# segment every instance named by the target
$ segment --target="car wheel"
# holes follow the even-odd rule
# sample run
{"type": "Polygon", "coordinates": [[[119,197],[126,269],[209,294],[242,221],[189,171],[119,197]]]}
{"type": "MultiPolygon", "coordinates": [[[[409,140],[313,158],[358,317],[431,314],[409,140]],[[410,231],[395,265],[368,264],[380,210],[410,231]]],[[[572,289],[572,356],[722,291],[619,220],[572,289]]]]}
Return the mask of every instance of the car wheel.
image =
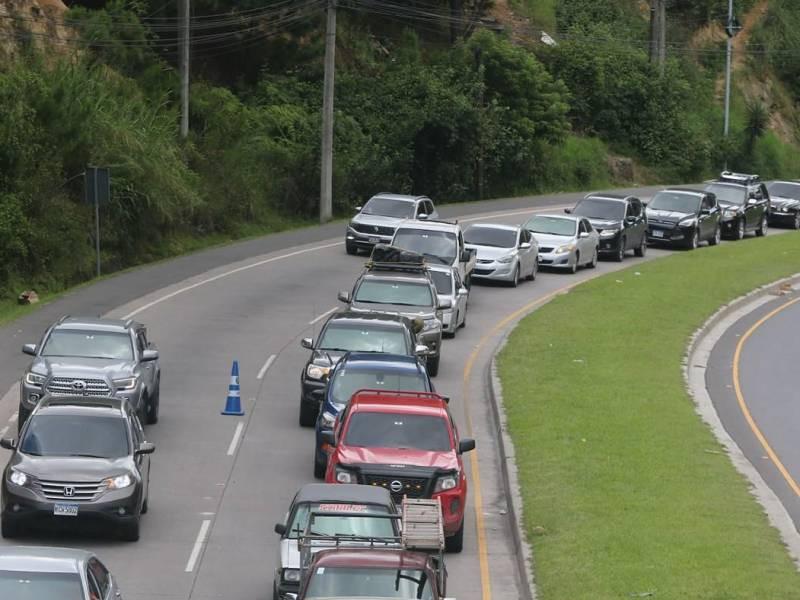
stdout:
{"type": "Polygon", "coordinates": [[[149,508],[149,498],[145,498],[144,502],[143,502],[141,510],[141,514],[145,514],[148,512],[149,508]]]}
{"type": "Polygon", "coordinates": [[[599,249],[595,248],[592,255],[592,260],[588,263],[587,263],[586,267],[592,269],[596,268],[598,261],[598,250],[599,249]]]}
{"type": "Polygon", "coordinates": [[[3,517],[0,523],[1,534],[3,538],[10,539],[18,537],[21,533],[21,528],[17,522],[13,521],[6,517],[3,517]]]}
{"type": "Polygon", "coordinates": [[[536,258],[533,263],[533,265],[531,269],[531,273],[527,276],[527,280],[532,281],[536,279],[536,277],[538,269],[538,258],[536,258]]]}
{"type": "Polygon", "coordinates": [[[710,239],[709,240],[709,245],[714,246],[715,246],[719,244],[721,240],[721,228],[717,227],[715,231],[714,236],[710,239]]]}
{"type": "Polygon", "coordinates": [[[140,536],[140,517],[136,516],[121,529],[121,538],[125,541],[134,542],[139,540],[140,536]]]}
{"type": "Polygon", "coordinates": [[[464,523],[462,518],[462,522],[457,532],[453,535],[445,538],[445,548],[447,552],[454,553],[459,553],[463,550],[463,545],[464,523]]]}
{"type": "Polygon", "coordinates": [[[327,466],[326,462],[320,462],[317,457],[315,451],[314,464],[314,477],[317,479],[324,479],[325,477],[327,466]]]}
{"type": "Polygon", "coordinates": [[[515,288],[519,285],[520,279],[520,268],[519,264],[517,264],[514,270],[513,277],[509,284],[510,286],[515,288]]]}
{"type": "Polygon", "coordinates": [[[759,227],[756,231],[756,235],[759,237],[763,237],[767,235],[768,229],[767,214],[762,215],[762,219],[759,227]]]}
{"type": "Polygon", "coordinates": [[[316,410],[306,402],[301,401],[300,406],[299,421],[299,425],[303,427],[311,427],[315,425],[318,414],[318,409],[316,410]]]}
{"type": "Polygon", "coordinates": [[[745,222],[744,218],[740,218],[737,224],[737,227],[734,238],[736,240],[742,240],[745,236],[745,222]]]}
{"type": "Polygon", "coordinates": [[[433,357],[428,357],[426,366],[429,376],[434,377],[438,375],[440,359],[440,355],[437,355],[433,357]]]}
{"type": "Polygon", "coordinates": [[[626,251],[626,240],[623,236],[620,241],[618,250],[614,258],[616,262],[623,262],[625,257],[626,251]]]}
{"type": "Polygon", "coordinates": [[[20,433],[23,426],[26,421],[31,414],[31,410],[27,409],[20,402],[18,409],[18,415],[17,424],[18,434],[20,433]]]}
{"type": "Polygon", "coordinates": [[[350,242],[345,242],[346,249],[346,253],[349,255],[357,255],[358,253],[358,246],[354,244],[348,243],[350,242]]]}
{"type": "Polygon", "coordinates": [[[463,320],[460,326],[461,328],[465,328],[467,323],[467,315],[466,310],[463,319],[463,320]]]}
{"type": "Polygon", "coordinates": [[[156,383],[155,389],[152,395],[148,399],[146,407],[146,424],[154,424],[158,423],[159,417],[160,393],[160,378],[156,383]]]}
{"type": "Polygon", "coordinates": [[[575,274],[577,271],[579,264],[580,256],[578,252],[576,252],[573,263],[570,265],[569,269],[568,269],[571,274],[575,274]]]}
{"type": "Polygon", "coordinates": [[[793,222],[793,228],[796,230],[800,229],[800,210],[795,213],[795,214],[793,222]]]}
{"type": "Polygon", "coordinates": [[[646,255],[647,245],[646,235],[644,235],[639,246],[634,250],[635,256],[639,257],[643,257],[646,255]]]}
{"type": "Polygon", "coordinates": [[[699,231],[695,228],[690,239],[686,243],[686,248],[689,250],[693,250],[697,248],[699,244],[699,231]]]}

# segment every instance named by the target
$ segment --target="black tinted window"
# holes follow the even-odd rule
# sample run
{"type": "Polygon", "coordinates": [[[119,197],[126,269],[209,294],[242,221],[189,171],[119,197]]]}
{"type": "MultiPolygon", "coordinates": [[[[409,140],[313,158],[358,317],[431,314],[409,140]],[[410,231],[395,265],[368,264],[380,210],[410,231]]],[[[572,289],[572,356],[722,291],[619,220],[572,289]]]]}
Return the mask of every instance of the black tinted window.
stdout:
{"type": "Polygon", "coordinates": [[[500,229],[492,227],[472,226],[464,231],[464,239],[466,244],[470,244],[504,248],[511,248],[516,246],[517,242],[517,232],[514,230],[500,229]]]}
{"type": "Polygon", "coordinates": [[[430,274],[438,294],[444,295],[448,295],[452,294],[452,281],[450,273],[439,271],[431,271],[430,274]]]}
{"type": "Polygon", "coordinates": [[[595,198],[588,198],[580,201],[572,213],[590,218],[612,220],[618,220],[623,218],[625,214],[626,205],[623,201],[595,198]]]}
{"type": "Polygon", "coordinates": [[[80,576],[76,573],[50,573],[15,571],[0,571],[0,597],[4,600],[40,600],[47,599],[70,600],[84,600],[84,595],[80,576]]]}
{"type": "Polygon", "coordinates": [[[445,420],[436,416],[367,412],[358,412],[351,417],[346,435],[346,444],[353,446],[366,447],[404,448],[434,451],[447,451],[451,449],[449,431],[445,420]]]}
{"type": "Polygon", "coordinates": [[[38,456],[82,456],[108,458],[119,458],[129,455],[129,441],[125,419],[112,417],[73,415],[33,415],[20,444],[20,452],[38,456]]]}

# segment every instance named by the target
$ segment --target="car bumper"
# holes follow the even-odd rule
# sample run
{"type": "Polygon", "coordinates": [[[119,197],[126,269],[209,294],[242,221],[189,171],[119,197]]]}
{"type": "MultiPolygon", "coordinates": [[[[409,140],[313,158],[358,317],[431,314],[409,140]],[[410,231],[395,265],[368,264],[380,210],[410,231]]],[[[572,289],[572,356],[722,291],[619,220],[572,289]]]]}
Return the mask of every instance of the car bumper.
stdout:
{"type": "Polygon", "coordinates": [[[284,582],[280,581],[276,586],[278,600],[289,600],[290,597],[289,594],[293,594],[292,598],[296,597],[299,593],[299,583],[284,582]]]}
{"type": "Polygon", "coordinates": [[[455,311],[451,309],[442,312],[442,331],[445,333],[451,334],[456,332],[457,328],[456,318],[455,311]]]}
{"type": "Polygon", "coordinates": [[[539,253],[538,257],[540,266],[551,268],[570,268],[574,260],[572,252],[561,253],[549,252],[547,253],[539,253]]]}
{"type": "Polygon", "coordinates": [[[304,373],[301,379],[301,403],[311,406],[318,410],[321,404],[320,394],[313,394],[317,390],[324,390],[327,384],[327,380],[316,380],[308,378],[304,373]]]}
{"type": "Polygon", "coordinates": [[[349,227],[348,226],[345,237],[346,243],[357,246],[361,248],[371,248],[378,243],[385,244],[390,244],[394,235],[369,234],[358,232],[349,227]]]}
{"type": "Polygon", "coordinates": [[[431,497],[440,499],[442,508],[443,526],[445,536],[450,536],[455,534],[461,526],[464,518],[464,510],[467,493],[466,487],[463,487],[435,494],[431,497]]]}
{"type": "Polygon", "coordinates": [[[738,228],[739,217],[732,217],[720,221],[720,227],[722,235],[734,235],[738,228]]]}
{"type": "Polygon", "coordinates": [[[424,331],[416,335],[417,337],[418,343],[424,345],[428,348],[429,355],[437,356],[440,352],[442,336],[442,328],[437,328],[428,331],[424,331]]]}
{"type": "Polygon", "coordinates": [[[679,227],[670,228],[662,227],[654,227],[652,226],[648,228],[647,235],[648,244],[666,244],[678,242],[684,242],[688,237],[686,231],[679,227]]]}
{"type": "Polygon", "coordinates": [[[793,224],[796,217],[796,212],[792,211],[773,211],[769,215],[769,222],[777,224],[793,224]]]}
{"type": "Polygon", "coordinates": [[[24,407],[29,412],[34,408],[44,393],[43,388],[41,387],[35,387],[28,384],[23,380],[20,385],[20,405],[24,407]]]}
{"type": "Polygon", "coordinates": [[[618,234],[612,237],[607,237],[605,238],[601,236],[599,240],[598,252],[601,254],[616,254],[619,250],[621,239],[620,235],[618,234]]]}
{"type": "Polygon", "coordinates": [[[495,261],[490,263],[483,263],[476,265],[472,272],[471,277],[479,279],[488,280],[508,282],[513,280],[514,276],[514,272],[517,262],[513,261],[509,263],[500,263],[495,261]]]}

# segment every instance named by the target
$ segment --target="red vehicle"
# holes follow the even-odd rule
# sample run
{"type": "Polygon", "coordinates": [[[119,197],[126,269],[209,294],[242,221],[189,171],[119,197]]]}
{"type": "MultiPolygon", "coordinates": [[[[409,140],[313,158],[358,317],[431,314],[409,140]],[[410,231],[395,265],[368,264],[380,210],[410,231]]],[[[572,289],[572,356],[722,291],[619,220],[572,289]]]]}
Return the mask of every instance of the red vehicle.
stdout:
{"type": "Polygon", "coordinates": [[[440,499],[442,508],[446,550],[459,553],[463,545],[464,511],[467,494],[467,483],[461,455],[476,448],[474,439],[460,439],[445,398],[433,393],[372,390],[361,390],[352,396],[350,403],[339,415],[331,432],[325,432],[331,453],[326,474],[326,483],[378,485],[388,489],[398,505],[403,497],[440,499]]]}

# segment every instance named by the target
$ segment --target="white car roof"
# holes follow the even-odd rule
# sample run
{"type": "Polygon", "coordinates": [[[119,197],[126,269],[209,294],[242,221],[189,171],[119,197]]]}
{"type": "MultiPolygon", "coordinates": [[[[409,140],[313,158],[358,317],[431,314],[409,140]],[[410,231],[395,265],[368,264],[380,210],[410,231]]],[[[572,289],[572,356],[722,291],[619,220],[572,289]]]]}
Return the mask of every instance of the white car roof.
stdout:
{"type": "Polygon", "coordinates": [[[510,231],[516,231],[521,227],[518,225],[501,224],[491,223],[473,223],[468,226],[468,228],[476,227],[480,227],[490,229],[494,229],[510,231]]]}
{"type": "Polygon", "coordinates": [[[75,549],[48,547],[18,546],[0,548],[0,571],[23,571],[49,573],[74,573],[79,574],[81,570],[81,564],[93,556],[90,552],[75,549]]]}

